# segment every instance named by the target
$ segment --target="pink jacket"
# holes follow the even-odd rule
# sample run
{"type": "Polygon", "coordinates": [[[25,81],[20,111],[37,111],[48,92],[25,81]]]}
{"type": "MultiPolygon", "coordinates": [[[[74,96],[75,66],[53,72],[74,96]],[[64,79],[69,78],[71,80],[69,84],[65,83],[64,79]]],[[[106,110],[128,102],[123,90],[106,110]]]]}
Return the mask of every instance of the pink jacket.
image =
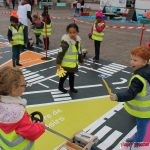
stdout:
{"type": "Polygon", "coordinates": [[[0,97],[0,129],[4,131],[6,134],[11,132],[15,130],[16,133],[25,138],[31,141],[33,141],[40,137],[43,133],[44,133],[45,129],[43,125],[39,123],[35,123],[31,121],[29,114],[25,111],[26,100],[21,98],[21,97],[2,96],[0,96],[0,97]]]}

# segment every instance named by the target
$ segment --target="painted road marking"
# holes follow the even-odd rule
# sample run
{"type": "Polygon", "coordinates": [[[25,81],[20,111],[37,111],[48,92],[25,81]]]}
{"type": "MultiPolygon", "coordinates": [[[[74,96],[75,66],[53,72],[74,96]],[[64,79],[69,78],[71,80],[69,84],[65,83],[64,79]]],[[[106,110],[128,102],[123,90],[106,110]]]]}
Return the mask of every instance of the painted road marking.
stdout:
{"type": "MultiPolygon", "coordinates": [[[[44,121],[46,125],[63,134],[69,137],[71,137],[76,133],[80,131],[86,126],[87,126],[96,119],[104,114],[110,109],[116,105],[116,103],[110,103],[109,99],[105,97],[106,98],[90,99],[74,101],[69,101],[59,102],[60,101],[49,104],[41,105],[28,106],[28,112],[30,113],[36,110],[40,111],[44,116],[44,121]],[[104,108],[100,111],[99,107],[103,107],[104,108]],[[95,108],[93,109],[90,108],[95,108]],[[68,125],[69,122],[69,127],[68,125]]],[[[53,150],[58,146],[64,143],[64,139],[47,132],[45,132],[45,134],[41,136],[39,140],[35,142],[35,149],[37,150],[41,150],[41,148],[45,150],[53,150]]]]}
{"type": "Polygon", "coordinates": [[[103,128],[98,131],[95,135],[96,136],[97,136],[99,140],[111,130],[113,128],[107,127],[109,126],[104,126],[103,128]]]}
{"type": "MultiPolygon", "coordinates": [[[[46,62],[40,59],[44,56],[43,55],[32,51],[27,51],[29,50],[25,51],[24,52],[20,54],[20,63],[24,66],[18,68],[20,68],[26,67],[30,66],[34,64],[34,65],[37,64],[44,62],[46,62]]],[[[2,66],[12,66],[12,60],[10,60],[6,62],[1,65],[2,66]]]]}
{"type": "Polygon", "coordinates": [[[25,76],[25,80],[27,80],[41,76],[38,74],[34,74],[34,75],[26,77],[25,76]]]}
{"type": "Polygon", "coordinates": [[[114,85],[123,84],[127,82],[128,80],[124,78],[119,78],[122,80],[118,82],[113,82],[112,84],[114,85]]]}
{"type": "Polygon", "coordinates": [[[122,133],[118,131],[114,131],[111,135],[110,133],[108,137],[107,138],[106,140],[105,138],[105,141],[99,144],[97,147],[103,150],[105,150],[111,146],[118,138],[121,138],[119,137],[123,134],[122,133]]]}
{"type": "Polygon", "coordinates": [[[27,80],[28,82],[33,84],[34,83],[36,82],[34,81],[39,81],[37,82],[38,84],[40,79],[44,79],[46,77],[42,76],[40,76],[38,77],[33,79],[27,80]]]}
{"type": "Polygon", "coordinates": [[[51,92],[51,94],[55,102],[61,101],[72,100],[72,98],[71,98],[69,93],[62,93],[62,92],[58,90],[56,91],[51,92]]]}

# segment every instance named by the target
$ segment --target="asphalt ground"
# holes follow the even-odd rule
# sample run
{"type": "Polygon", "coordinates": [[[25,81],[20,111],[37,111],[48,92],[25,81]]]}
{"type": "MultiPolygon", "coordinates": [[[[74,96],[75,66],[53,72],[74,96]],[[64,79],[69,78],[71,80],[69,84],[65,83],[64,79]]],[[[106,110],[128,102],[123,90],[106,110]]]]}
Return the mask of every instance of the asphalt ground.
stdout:
{"type": "MultiPolygon", "coordinates": [[[[109,28],[105,28],[105,33],[104,40],[101,45],[101,52],[100,57],[106,60],[112,61],[118,63],[129,66],[130,54],[130,50],[136,46],[138,46],[140,42],[141,29],[122,29],[116,28],[118,29],[109,28]]],[[[49,10],[49,12],[50,16],[59,17],[61,18],[57,19],[52,19],[52,35],[50,38],[50,49],[54,49],[59,47],[60,43],[61,36],[65,33],[66,27],[68,24],[73,22],[73,19],[68,19],[68,17],[73,17],[73,10],[68,8],[69,9],[61,9],[57,8],[53,9],[53,8],[49,10]]],[[[88,54],[86,54],[90,57],[94,57],[94,43],[92,40],[88,39],[88,33],[90,32],[91,24],[84,23],[87,22],[92,23],[93,21],[85,19],[79,19],[85,21],[81,23],[77,22],[80,31],[79,35],[81,36],[82,40],[82,48],[86,48],[88,50],[88,54]]],[[[8,12],[12,9],[3,8],[5,7],[0,7],[0,16],[1,14],[0,21],[0,34],[6,36],[7,36],[7,32],[9,24],[9,16],[8,12]]],[[[106,21],[106,25],[110,26],[116,26],[114,25],[121,26],[141,26],[141,24],[126,23],[118,22],[106,21]]],[[[144,33],[143,40],[143,44],[150,41],[150,33],[145,31],[144,33]]],[[[40,15],[42,11],[34,7],[33,14],[38,12],[40,15]]],[[[29,30],[30,34],[31,35],[33,39],[35,39],[32,30],[29,30]]],[[[149,24],[147,27],[150,28],[149,24]]]]}

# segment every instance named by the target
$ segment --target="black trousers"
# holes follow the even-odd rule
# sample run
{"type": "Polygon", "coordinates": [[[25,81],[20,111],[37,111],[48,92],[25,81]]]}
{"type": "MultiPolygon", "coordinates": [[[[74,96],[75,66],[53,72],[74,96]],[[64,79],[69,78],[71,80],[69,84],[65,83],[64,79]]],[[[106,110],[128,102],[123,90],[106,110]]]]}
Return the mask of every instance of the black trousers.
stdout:
{"type": "Polygon", "coordinates": [[[64,83],[67,77],[69,76],[69,83],[70,89],[73,89],[74,87],[74,83],[75,77],[74,72],[68,72],[67,71],[66,76],[60,78],[59,83],[59,88],[63,88],[64,83]]]}
{"type": "Polygon", "coordinates": [[[12,4],[14,10],[15,7],[15,0],[12,0],[12,4]]]}
{"type": "Polygon", "coordinates": [[[15,65],[18,64],[19,64],[20,56],[20,52],[23,48],[23,46],[21,45],[15,45],[13,46],[12,47],[12,57],[13,67],[17,66],[15,65]]]}
{"type": "Polygon", "coordinates": [[[37,45],[39,45],[39,43],[43,43],[41,39],[40,40],[40,35],[39,34],[35,34],[36,42],[37,45]]]}
{"type": "Polygon", "coordinates": [[[44,48],[45,50],[49,50],[49,37],[45,37],[43,38],[44,44],[44,48]]]}
{"type": "Polygon", "coordinates": [[[99,60],[100,54],[100,49],[101,41],[98,41],[94,40],[95,50],[95,58],[94,56],[95,60],[99,60]]]}

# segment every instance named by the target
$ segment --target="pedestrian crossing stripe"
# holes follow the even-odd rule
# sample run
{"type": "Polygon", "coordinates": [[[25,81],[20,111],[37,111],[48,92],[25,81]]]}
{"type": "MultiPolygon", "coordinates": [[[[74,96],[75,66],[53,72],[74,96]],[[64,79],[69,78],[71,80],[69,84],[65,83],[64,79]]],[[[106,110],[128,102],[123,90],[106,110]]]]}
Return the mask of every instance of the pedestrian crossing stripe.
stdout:
{"type": "MultiPolygon", "coordinates": [[[[109,98],[107,96],[94,99],[79,100],[68,102],[55,103],[42,105],[32,106],[28,106],[28,112],[39,111],[43,113],[44,115],[46,125],[47,125],[53,129],[56,130],[69,137],[73,137],[74,134],[82,130],[102,116],[111,109],[117,105],[117,103],[115,102],[111,102],[109,98]]],[[[61,138],[48,132],[46,132],[36,141],[35,148],[37,150],[42,150],[40,149],[49,150],[53,150],[64,142],[64,139],[61,138]]]]}

